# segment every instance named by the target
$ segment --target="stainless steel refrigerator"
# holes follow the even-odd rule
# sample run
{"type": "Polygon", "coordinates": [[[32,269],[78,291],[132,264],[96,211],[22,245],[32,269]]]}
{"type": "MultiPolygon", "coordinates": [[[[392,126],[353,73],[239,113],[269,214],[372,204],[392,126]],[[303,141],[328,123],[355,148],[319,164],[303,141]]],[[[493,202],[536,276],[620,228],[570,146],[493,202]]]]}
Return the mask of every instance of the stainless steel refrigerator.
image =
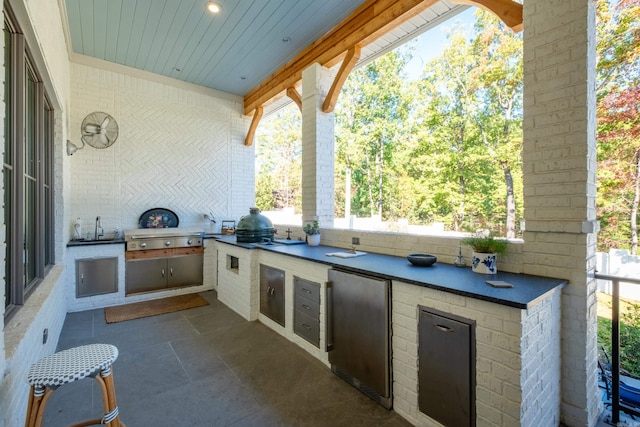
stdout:
{"type": "Polygon", "coordinates": [[[386,408],[392,408],[391,379],[390,335],[390,281],[338,270],[329,270],[329,282],[327,288],[327,306],[328,334],[327,343],[332,371],[386,408]]]}

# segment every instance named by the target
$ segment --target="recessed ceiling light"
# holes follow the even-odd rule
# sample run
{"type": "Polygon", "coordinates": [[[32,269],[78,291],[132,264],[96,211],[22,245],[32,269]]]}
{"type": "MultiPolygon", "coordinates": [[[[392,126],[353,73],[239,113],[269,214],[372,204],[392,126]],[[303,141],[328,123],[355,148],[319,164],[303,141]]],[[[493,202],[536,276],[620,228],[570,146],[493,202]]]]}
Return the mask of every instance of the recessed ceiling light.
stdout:
{"type": "Polygon", "coordinates": [[[283,43],[289,43],[291,41],[290,37],[283,37],[282,40],[283,43]]]}
{"type": "Polygon", "coordinates": [[[242,75],[239,77],[243,80],[246,80],[247,78],[247,76],[246,75],[242,75]]]}
{"type": "Polygon", "coordinates": [[[218,3],[211,1],[209,2],[207,2],[207,9],[210,13],[215,14],[219,13],[220,12],[222,8],[221,7],[218,3]]]}

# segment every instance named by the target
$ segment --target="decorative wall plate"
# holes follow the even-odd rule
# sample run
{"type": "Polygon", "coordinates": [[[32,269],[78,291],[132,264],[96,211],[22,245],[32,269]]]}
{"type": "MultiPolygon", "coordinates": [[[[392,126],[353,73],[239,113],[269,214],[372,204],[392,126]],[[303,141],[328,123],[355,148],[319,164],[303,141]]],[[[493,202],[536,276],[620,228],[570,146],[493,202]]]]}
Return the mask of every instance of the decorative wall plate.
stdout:
{"type": "Polygon", "coordinates": [[[170,210],[162,208],[155,208],[146,211],[139,217],[139,228],[169,228],[178,227],[179,220],[176,214],[170,210]]]}

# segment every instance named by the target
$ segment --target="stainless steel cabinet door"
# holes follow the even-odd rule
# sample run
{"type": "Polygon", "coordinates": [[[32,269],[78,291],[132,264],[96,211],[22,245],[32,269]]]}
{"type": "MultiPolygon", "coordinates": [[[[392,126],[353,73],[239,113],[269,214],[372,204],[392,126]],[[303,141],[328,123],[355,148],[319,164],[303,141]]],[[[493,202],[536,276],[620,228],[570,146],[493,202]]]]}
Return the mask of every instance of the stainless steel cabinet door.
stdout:
{"type": "Polygon", "coordinates": [[[329,353],[329,362],[372,389],[381,396],[390,398],[390,376],[389,323],[390,317],[389,294],[389,282],[385,280],[351,274],[335,270],[329,270],[331,306],[331,339],[334,347],[329,353]]]}
{"type": "Polygon", "coordinates": [[[285,327],[285,271],[260,264],[260,312],[281,325],[285,327]]]}
{"type": "Polygon", "coordinates": [[[203,255],[197,254],[199,255],[188,255],[172,257],[167,259],[167,287],[171,288],[176,287],[194,285],[199,285],[203,283],[203,255]]]}
{"type": "Polygon", "coordinates": [[[421,307],[418,329],[419,335],[419,345],[418,398],[420,411],[446,426],[475,426],[475,340],[473,321],[433,310],[421,307]]]}
{"type": "Polygon", "coordinates": [[[117,257],[109,257],[107,258],[98,258],[80,259],[76,260],[76,298],[85,297],[102,294],[118,292],[118,282],[117,267],[118,261],[117,257]]]}
{"type": "Polygon", "coordinates": [[[130,260],[126,262],[126,294],[156,290],[166,288],[167,278],[166,280],[167,270],[167,265],[166,258],[151,258],[153,259],[130,260]]]}

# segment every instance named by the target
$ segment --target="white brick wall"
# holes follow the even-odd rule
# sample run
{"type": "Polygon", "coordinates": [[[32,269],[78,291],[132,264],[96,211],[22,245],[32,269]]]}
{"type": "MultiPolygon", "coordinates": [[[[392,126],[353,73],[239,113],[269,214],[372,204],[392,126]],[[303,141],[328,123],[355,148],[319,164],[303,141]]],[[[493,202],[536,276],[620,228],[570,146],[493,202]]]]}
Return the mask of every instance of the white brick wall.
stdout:
{"type": "Polygon", "coordinates": [[[218,276],[218,299],[246,319],[252,321],[258,319],[259,305],[259,273],[258,250],[246,249],[228,244],[217,242],[218,276]],[[238,258],[238,269],[232,269],[230,263],[230,257],[238,258]]]}
{"type": "Polygon", "coordinates": [[[24,420],[28,400],[29,388],[26,378],[27,371],[34,362],[55,351],[66,314],[66,307],[63,268],[57,265],[37,288],[24,305],[15,315],[2,332],[6,347],[6,358],[10,361],[0,384],[0,426],[15,427],[24,425],[24,420]],[[43,345],[43,330],[48,329],[48,342],[43,345]]]}
{"type": "Polygon", "coordinates": [[[333,224],[334,210],[334,148],[335,144],[334,127],[334,113],[322,113],[322,105],[333,82],[334,72],[315,63],[303,71],[302,110],[302,205],[303,220],[307,221],[317,218],[321,224],[333,224]]]}
{"type": "Polygon", "coordinates": [[[94,111],[103,111],[112,115],[119,124],[119,137],[113,145],[105,149],[97,149],[87,146],[74,154],[70,160],[71,186],[69,220],[64,233],[69,237],[74,219],[80,216],[85,226],[85,231],[93,232],[95,217],[101,216],[104,230],[137,228],[138,217],[147,209],[162,207],[173,210],[179,217],[181,226],[208,226],[203,219],[203,214],[213,212],[217,219],[236,219],[248,213],[248,208],[254,203],[254,148],[242,144],[250,121],[242,114],[242,98],[229,96],[218,97],[145,79],[145,74],[131,75],[72,62],[72,106],[70,116],[70,140],[80,146],[80,126],[85,116],[94,111]]]}
{"type": "Polygon", "coordinates": [[[418,411],[418,305],[429,307],[476,321],[476,406],[478,426],[557,426],[559,421],[560,386],[557,380],[560,368],[560,292],[556,292],[529,310],[521,310],[395,281],[392,285],[393,372],[394,410],[414,424],[420,426],[436,426],[440,424],[418,411]]]}
{"type": "Polygon", "coordinates": [[[595,0],[540,1],[524,2],[524,87],[523,160],[526,231],[524,235],[523,270],[527,273],[568,279],[571,283],[563,290],[562,309],[562,422],[572,426],[590,426],[596,423],[600,410],[596,373],[596,320],[594,279],[588,274],[595,268],[595,243],[597,228],[595,221],[595,177],[596,173],[595,110],[595,0]]]}

